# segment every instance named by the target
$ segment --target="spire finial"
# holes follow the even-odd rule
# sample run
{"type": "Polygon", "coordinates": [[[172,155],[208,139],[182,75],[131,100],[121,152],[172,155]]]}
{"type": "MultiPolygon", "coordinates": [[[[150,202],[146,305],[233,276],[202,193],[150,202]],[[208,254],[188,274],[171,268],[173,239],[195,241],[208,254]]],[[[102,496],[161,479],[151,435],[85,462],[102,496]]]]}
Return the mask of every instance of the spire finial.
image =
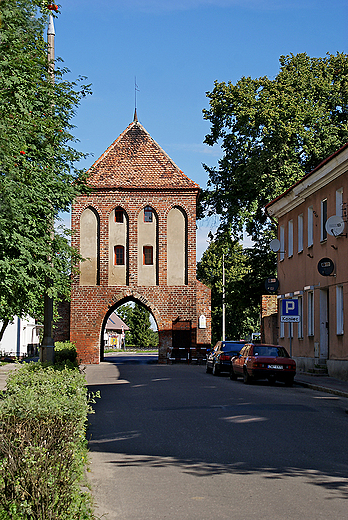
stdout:
{"type": "Polygon", "coordinates": [[[137,111],[137,93],[139,90],[139,89],[136,82],[136,75],[135,78],[135,107],[134,118],[134,122],[138,122],[137,111]]]}

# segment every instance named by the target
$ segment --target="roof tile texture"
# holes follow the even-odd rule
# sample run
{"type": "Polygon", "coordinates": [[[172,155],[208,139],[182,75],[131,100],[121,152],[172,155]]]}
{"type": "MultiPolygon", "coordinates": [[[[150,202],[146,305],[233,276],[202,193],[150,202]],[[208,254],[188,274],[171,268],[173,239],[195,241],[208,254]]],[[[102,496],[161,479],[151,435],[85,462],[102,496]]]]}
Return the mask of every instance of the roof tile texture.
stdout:
{"type": "Polygon", "coordinates": [[[180,189],[199,190],[199,185],[188,178],[153,139],[139,122],[133,121],[126,129],[93,165],[90,170],[89,184],[95,188],[112,189],[180,189]]]}

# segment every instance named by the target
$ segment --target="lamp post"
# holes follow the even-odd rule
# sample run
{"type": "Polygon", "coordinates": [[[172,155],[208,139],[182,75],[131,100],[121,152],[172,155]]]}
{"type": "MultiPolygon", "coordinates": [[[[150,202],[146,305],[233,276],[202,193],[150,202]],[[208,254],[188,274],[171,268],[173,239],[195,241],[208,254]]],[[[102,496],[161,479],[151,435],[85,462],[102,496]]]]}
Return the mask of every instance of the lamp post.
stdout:
{"type": "Polygon", "coordinates": [[[222,261],[222,282],[223,286],[222,301],[222,341],[225,341],[226,318],[225,313],[225,264],[225,256],[223,252],[222,261]]]}
{"type": "MultiPolygon", "coordinates": [[[[45,362],[54,363],[54,342],[52,336],[53,314],[53,298],[51,297],[45,291],[44,298],[44,335],[40,350],[40,361],[45,362]]],[[[54,45],[55,31],[52,13],[49,17],[49,23],[47,33],[48,53],[49,73],[50,73],[52,82],[54,83],[54,60],[55,52],[54,45]]],[[[46,277],[46,291],[50,284],[50,280],[46,277]]],[[[53,221],[52,223],[52,236],[53,234],[53,221]]]]}

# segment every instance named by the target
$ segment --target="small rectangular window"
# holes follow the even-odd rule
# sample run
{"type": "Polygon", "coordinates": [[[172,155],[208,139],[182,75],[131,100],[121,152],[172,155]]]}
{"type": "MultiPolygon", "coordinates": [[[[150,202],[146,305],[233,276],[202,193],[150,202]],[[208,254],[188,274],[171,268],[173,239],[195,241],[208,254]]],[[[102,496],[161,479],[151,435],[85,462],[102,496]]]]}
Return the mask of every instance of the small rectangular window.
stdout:
{"type": "Polygon", "coordinates": [[[143,251],[143,264],[146,265],[153,265],[153,247],[151,246],[144,246],[143,251]]]}
{"type": "Polygon", "coordinates": [[[341,336],[344,332],[344,318],[343,297],[343,286],[337,286],[336,289],[336,334],[341,336]]]}
{"type": "Polygon", "coordinates": [[[285,256],[284,252],[285,244],[285,238],[284,225],[281,225],[279,229],[279,233],[280,249],[280,261],[284,260],[284,256],[285,256]]]}
{"type": "Polygon", "coordinates": [[[298,299],[298,309],[300,320],[298,323],[298,338],[303,338],[303,300],[302,296],[299,296],[298,299]]]}
{"type": "Polygon", "coordinates": [[[123,223],[123,210],[121,209],[116,209],[115,212],[115,222],[119,223],[123,223]]]}
{"type": "Polygon", "coordinates": [[[320,240],[322,241],[327,239],[327,233],[325,225],[326,225],[327,217],[327,199],[325,199],[321,201],[321,236],[320,240]]]}
{"type": "Polygon", "coordinates": [[[288,257],[292,257],[293,255],[293,221],[292,219],[288,221],[288,257]]]}
{"type": "Polygon", "coordinates": [[[336,190],[336,215],[342,217],[343,215],[343,188],[339,188],[341,189],[336,190]]]}
{"type": "Polygon", "coordinates": [[[150,206],[146,206],[144,209],[144,222],[152,222],[153,220],[153,211],[151,207],[150,206]]]}
{"type": "MultiPolygon", "coordinates": [[[[285,336],[285,324],[284,322],[280,322],[280,338],[284,338],[285,336]]],[[[282,304],[282,300],[280,298],[279,301],[279,306],[278,315],[281,315],[282,304]]]]}
{"type": "Polygon", "coordinates": [[[308,295],[308,336],[313,336],[314,334],[314,292],[309,290],[308,295]]]}
{"type": "Polygon", "coordinates": [[[299,214],[301,215],[298,215],[298,253],[302,252],[303,250],[303,214],[299,214]]]}
{"type": "Polygon", "coordinates": [[[311,207],[308,207],[308,222],[307,226],[308,240],[308,244],[307,242],[308,247],[311,247],[313,244],[313,206],[309,206],[311,207]]]}
{"type": "Polygon", "coordinates": [[[114,264],[117,265],[124,265],[125,262],[124,261],[125,256],[124,253],[124,246],[115,246],[114,251],[114,264]]]}

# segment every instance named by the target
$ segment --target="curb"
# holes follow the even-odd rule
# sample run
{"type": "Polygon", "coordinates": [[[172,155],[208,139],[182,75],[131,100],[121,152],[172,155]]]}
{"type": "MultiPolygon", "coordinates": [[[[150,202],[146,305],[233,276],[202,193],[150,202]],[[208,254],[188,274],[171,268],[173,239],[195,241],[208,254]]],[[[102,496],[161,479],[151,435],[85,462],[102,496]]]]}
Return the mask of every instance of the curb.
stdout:
{"type": "Polygon", "coordinates": [[[309,388],[313,390],[329,393],[330,394],[348,398],[348,392],[327,387],[316,384],[306,382],[298,380],[295,380],[294,383],[299,385],[303,387],[309,388]]]}

